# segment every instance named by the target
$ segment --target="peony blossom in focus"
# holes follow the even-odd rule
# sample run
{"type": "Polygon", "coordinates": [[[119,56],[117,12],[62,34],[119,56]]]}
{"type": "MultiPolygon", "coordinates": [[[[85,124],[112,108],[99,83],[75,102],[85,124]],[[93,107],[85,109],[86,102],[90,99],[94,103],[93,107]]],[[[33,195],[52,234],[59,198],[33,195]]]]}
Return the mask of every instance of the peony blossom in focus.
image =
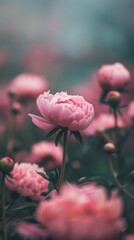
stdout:
{"type": "Polygon", "coordinates": [[[9,90],[13,91],[17,97],[18,98],[25,98],[23,97],[30,98],[35,98],[41,93],[44,91],[48,90],[48,85],[49,85],[47,80],[43,77],[36,75],[35,75],[28,73],[23,73],[15,77],[12,81],[10,85],[9,90]]]}
{"type": "Polygon", "coordinates": [[[44,117],[41,117],[31,114],[30,115],[32,118],[33,123],[40,128],[47,130],[51,130],[56,127],[63,127],[67,128],[72,131],[79,131],[84,129],[88,127],[88,126],[91,122],[94,116],[94,110],[93,105],[84,100],[85,99],[81,96],[77,96],[69,95],[65,92],[57,92],[57,93],[53,95],[48,91],[49,92],[43,92],[45,93],[38,96],[37,101],[37,106],[40,112],[43,116],[44,117]]]}
{"type": "Polygon", "coordinates": [[[103,187],[97,186],[94,184],[90,184],[80,187],[73,185],[64,185],[61,190],[60,195],[54,195],[50,200],[46,201],[42,201],[37,209],[36,214],[37,219],[47,230],[50,235],[56,239],[75,240],[113,240],[119,234],[124,230],[125,224],[124,220],[121,217],[123,209],[123,206],[121,198],[117,196],[117,192],[115,191],[112,192],[111,197],[108,198],[105,190],[103,187]]]}
{"type": "Polygon", "coordinates": [[[61,165],[62,161],[62,147],[59,145],[56,147],[54,143],[55,142],[51,142],[41,141],[41,142],[34,144],[32,147],[30,156],[27,159],[27,161],[33,163],[31,162],[35,162],[42,166],[43,166],[48,170],[52,170],[61,165]]]}
{"type": "Polygon", "coordinates": [[[99,83],[104,90],[114,90],[123,89],[129,83],[130,79],[130,73],[124,65],[120,63],[115,63],[113,64],[103,65],[98,72],[98,79],[99,83]]]}
{"type": "Polygon", "coordinates": [[[17,192],[21,195],[26,197],[30,197],[33,200],[42,200],[43,198],[43,197],[39,195],[43,192],[48,192],[48,184],[50,183],[37,173],[37,171],[40,172],[45,173],[43,168],[40,168],[37,164],[23,163],[17,164],[19,163],[15,163],[14,168],[10,173],[13,175],[13,178],[11,178],[7,176],[6,179],[6,184],[8,188],[12,191],[16,191],[17,192]],[[12,183],[10,182],[11,180],[12,182],[12,183]]]}
{"type": "MultiPolygon", "coordinates": [[[[97,117],[96,117],[89,127],[84,130],[83,133],[86,135],[95,135],[100,132],[103,132],[105,129],[114,128],[115,124],[114,116],[110,114],[104,113],[101,114],[97,117]]],[[[117,120],[118,124],[118,127],[124,127],[124,123],[122,119],[119,116],[117,120]]]]}

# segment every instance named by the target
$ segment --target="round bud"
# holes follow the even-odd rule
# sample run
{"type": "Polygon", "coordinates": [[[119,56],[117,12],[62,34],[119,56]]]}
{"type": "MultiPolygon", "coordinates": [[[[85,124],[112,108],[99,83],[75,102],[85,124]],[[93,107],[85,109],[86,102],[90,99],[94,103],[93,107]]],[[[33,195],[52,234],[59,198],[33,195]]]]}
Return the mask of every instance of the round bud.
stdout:
{"type": "Polygon", "coordinates": [[[12,105],[10,110],[13,115],[17,115],[21,113],[22,107],[20,103],[16,102],[15,101],[12,105]]]}
{"type": "Polygon", "coordinates": [[[118,106],[121,100],[121,94],[119,92],[115,91],[112,91],[108,92],[108,93],[106,97],[106,100],[107,104],[114,108],[118,106]]]}
{"type": "Polygon", "coordinates": [[[5,157],[1,159],[0,160],[0,171],[6,174],[10,173],[12,170],[14,166],[14,162],[13,159],[12,159],[9,157],[5,157]]]}
{"type": "Polygon", "coordinates": [[[104,150],[108,153],[114,153],[116,149],[114,144],[111,142],[107,143],[104,145],[104,150]]]}

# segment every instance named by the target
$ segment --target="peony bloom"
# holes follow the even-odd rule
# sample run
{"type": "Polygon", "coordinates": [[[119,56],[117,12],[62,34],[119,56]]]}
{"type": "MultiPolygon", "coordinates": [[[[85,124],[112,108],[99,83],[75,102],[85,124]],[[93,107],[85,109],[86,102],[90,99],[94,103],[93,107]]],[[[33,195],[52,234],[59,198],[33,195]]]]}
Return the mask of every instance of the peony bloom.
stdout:
{"type": "MultiPolygon", "coordinates": [[[[99,132],[103,132],[105,129],[114,128],[115,124],[114,116],[110,114],[103,113],[101,114],[97,117],[94,120],[89,127],[84,130],[83,133],[86,135],[95,135],[99,132]]],[[[124,123],[120,117],[118,117],[118,127],[124,127],[124,123]]]]}
{"type": "Polygon", "coordinates": [[[30,98],[35,98],[41,93],[44,91],[48,90],[48,81],[44,78],[40,76],[31,74],[29,73],[22,73],[14,78],[10,85],[9,91],[10,90],[12,90],[17,98],[25,98],[23,97],[30,98]]]}
{"type": "Polygon", "coordinates": [[[54,142],[50,142],[42,141],[38,143],[37,143],[32,146],[31,153],[29,157],[27,159],[28,162],[35,162],[42,166],[43,166],[48,170],[52,170],[61,165],[62,161],[62,147],[59,145],[56,147],[54,142]]]}
{"type": "Polygon", "coordinates": [[[54,95],[50,94],[49,90],[48,92],[43,92],[45,93],[38,96],[37,101],[37,106],[40,112],[43,116],[43,118],[32,114],[29,115],[33,118],[32,119],[33,123],[40,128],[47,130],[51,130],[56,127],[63,127],[67,128],[72,131],[79,131],[84,129],[88,127],[88,126],[91,122],[94,116],[94,110],[93,105],[84,100],[85,99],[81,96],[77,96],[69,95],[65,92],[59,92],[54,95]]]}
{"type": "Polygon", "coordinates": [[[21,164],[15,163],[14,168],[11,172],[14,178],[9,178],[7,175],[6,180],[6,184],[8,188],[12,191],[16,191],[17,192],[21,195],[26,197],[30,197],[33,200],[40,200],[44,198],[41,196],[40,196],[42,192],[48,192],[48,186],[49,182],[40,176],[36,171],[40,172],[45,173],[44,170],[37,165],[36,164],[24,163],[19,163],[21,164]],[[12,181],[12,183],[9,182],[12,181]],[[8,181],[9,180],[11,181],[8,181]]]}
{"type": "Polygon", "coordinates": [[[125,66],[120,63],[113,63],[115,64],[103,65],[98,72],[98,80],[101,86],[104,90],[114,90],[123,89],[129,83],[130,79],[130,74],[128,70],[127,70],[125,66]]]}
{"type": "Polygon", "coordinates": [[[36,215],[37,219],[47,230],[49,234],[56,239],[75,240],[112,240],[119,234],[124,230],[125,224],[124,220],[121,218],[123,207],[122,200],[117,196],[117,192],[115,191],[112,192],[111,197],[108,198],[105,189],[95,184],[89,184],[82,187],[77,186],[73,185],[64,185],[61,190],[60,195],[54,195],[50,200],[41,202],[37,210],[36,215]]]}

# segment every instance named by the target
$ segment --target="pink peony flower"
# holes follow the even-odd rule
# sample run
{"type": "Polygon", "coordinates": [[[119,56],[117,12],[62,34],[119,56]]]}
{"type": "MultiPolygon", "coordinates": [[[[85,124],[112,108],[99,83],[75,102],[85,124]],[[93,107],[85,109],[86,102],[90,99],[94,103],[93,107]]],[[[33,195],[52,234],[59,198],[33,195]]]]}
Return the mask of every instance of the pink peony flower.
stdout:
{"type": "Polygon", "coordinates": [[[43,166],[48,170],[52,170],[61,165],[62,161],[62,147],[59,145],[56,147],[54,142],[50,142],[42,141],[33,145],[31,150],[31,154],[27,159],[28,162],[35,162],[43,166]]]}
{"type": "Polygon", "coordinates": [[[60,195],[54,195],[50,200],[46,201],[42,201],[37,209],[36,215],[37,219],[47,230],[49,234],[56,239],[77,240],[112,240],[119,234],[124,230],[125,224],[124,220],[121,217],[123,209],[123,206],[121,198],[117,196],[117,192],[115,191],[112,192],[111,197],[107,198],[106,192],[104,188],[99,186],[99,187],[94,184],[89,184],[82,187],[80,187],[73,185],[64,185],[61,190],[60,195]]]}
{"type": "Polygon", "coordinates": [[[43,192],[48,192],[48,186],[49,182],[40,176],[36,171],[40,172],[45,173],[44,170],[37,165],[36,164],[24,163],[19,163],[21,164],[15,163],[14,168],[10,173],[12,174],[14,178],[6,177],[6,184],[8,188],[12,191],[16,191],[17,192],[21,195],[27,197],[29,197],[34,200],[42,200],[43,198],[43,197],[39,195],[43,192]],[[12,181],[12,183],[11,184],[8,180],[12,181]]]}
{"type": "Polygon", "coordinates": [[[41,228],[36,224],[29,223],[25,222],[20,222],[16,224],[15,223],[15,228],[16,232],[17,232],[23,237],[27,237],[32,239],[36,237],[42,237],[46,235],[46,231],[41,228]]]}
{"type": "Polygon", "coordinates": [[[40,76],[31,74],[29,73],[22,73],[14,78],[10,85],[9,90],[12,90],[18,98],[26,97],[27,98],[35,98],[41,93],[44,91],[48,90],[48,81],[44,78],[40,76]]]}
{"type": "Polygon", "coordinates": [[[37,106],[40,112],[43,116],[43,118],[32,114],[29,115],[33,118],[32,119],[33,123],[40,128],[47,130],[51,130],[56,127],[58,126],[63,127],[65,127],[72,131],[79,131],[84,129],[88,127],[88,126],[91,122],[94,116],[94,110],[93,105],[85,101],[83,97],[81,96],[75,96],[69,95],[65,92],[59,92],[54,95],[50,94],[49,90],[48,92],[43,92],[45,93],[38,96],[37,101],[37,106]]]}
{"type": "MultiPolygon", "coordinates": [[[[88,128],[87,128],[83,131],[82,132],[86,135],[95,135],[99,132],[103,132],[105,129],[114,128],[115,124],[114,116],[110,114],[104,113],[100,114],[98,117],[97,116],[94,120],[88,128]]],[[[124,127],[124,123],[122,119],[119,116],[118,118],[118,127],[124,127]]]]}
{"type": "Polygon", "coordinates": [[[122,89],[129,83],[130,79],[130,74],[129,72],[123,64],[119,63],[113,63],[115,64],[103,65],[98,72],[98,80],[102,88],[106,90],[115,90],[122,89]]]}

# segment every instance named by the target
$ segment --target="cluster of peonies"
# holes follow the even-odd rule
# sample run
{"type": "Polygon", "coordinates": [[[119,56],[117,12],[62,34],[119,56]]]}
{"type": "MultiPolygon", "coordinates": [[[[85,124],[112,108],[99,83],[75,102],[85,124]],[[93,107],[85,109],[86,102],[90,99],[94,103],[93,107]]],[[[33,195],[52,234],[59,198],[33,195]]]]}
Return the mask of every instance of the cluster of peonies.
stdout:
{"type": "Polygon", "coordinates": [[[61,146],[59,145],[56,147],[54,143],[55,142],[50,142],[42,141],[33,145],[31,149],[31,153],[30,156],[27,157],[26,161],[32,163],[37,163],[41,166],[45,166],[43,167],[47,170],[51,170],[55,169],[55,168],[60,166],[62,162],[62,151],[63,151],[61,146]]]}
{"type": "Polygon", "coordinates": [[[44,197],[41,196],[41,193],[44,192],[48,192],[48,184],[50,183],[37,173],[37,172],[41,172],[45,174],[45,173],[44,169],[39,167],[37,164],[25,163],[19,163],[21,164],[15,163],[13,170],[10,173],[12,174],[13,178],[10,178],[8,175],[6,178],[6,184],[8,188],[12,191],[16,191],[17,192],[21,195],[25,197],[29,197],[33,200],[42,200],[44,197]]]}
{"type": "Polygon", "coordinates": [[[43,201],[40,203],[36,213],[37,220],[44,226],[48,233],[48,234],[56,239],[75,240],[82,240],[80,239],[89,240],[113,240],[117,236],[123,231],[125,227],[125,223],[121,216],[123,209],[122,198],[118,197],[117,192],[113,191],[110,197],[108,198],[105,190],[103,187],[97,186],[94,184],[89,184],[81,187],[74,185],[65,185],[63,186],[59,195],[55,195],[48,201],[43,201]]]}

